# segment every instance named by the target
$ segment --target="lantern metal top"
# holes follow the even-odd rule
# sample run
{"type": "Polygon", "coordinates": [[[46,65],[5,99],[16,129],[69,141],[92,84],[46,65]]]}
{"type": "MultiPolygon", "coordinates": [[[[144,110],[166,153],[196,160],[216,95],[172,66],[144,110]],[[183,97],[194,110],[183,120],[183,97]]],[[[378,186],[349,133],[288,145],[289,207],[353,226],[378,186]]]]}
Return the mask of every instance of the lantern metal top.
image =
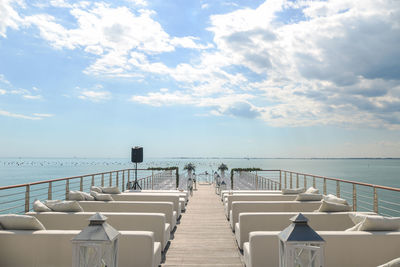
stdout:
{"type": "Polygon", "coordinates": [[[100,213],[96,213],[96,214],[90,217],[89,220],[90,221],[89,225],[85,228],[76,236],[72,240],[73,242],[86,241],[92,241],[96,242],[103,241],[111,242],[121,234],[110,225],[106,223],[107,217],[100,213]]]}
{"type": "Polygon", "coordinates": [[[281,232],[280,232],[278,236],[282,241],[287,242],[325,242],[323,238],[311,228],[308,224],[308,219],[302,214],[300,213],[295,216],[291,218],[292,224],[290,225],[281,232]]]}

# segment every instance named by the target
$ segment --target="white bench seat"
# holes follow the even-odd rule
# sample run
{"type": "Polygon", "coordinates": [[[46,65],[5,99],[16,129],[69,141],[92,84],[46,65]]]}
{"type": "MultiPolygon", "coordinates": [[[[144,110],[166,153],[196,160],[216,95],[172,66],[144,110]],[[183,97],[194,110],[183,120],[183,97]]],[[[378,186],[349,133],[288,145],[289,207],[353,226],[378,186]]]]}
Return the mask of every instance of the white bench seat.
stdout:
{"type": "MultiPolygon", "coordinates": [[[[325,266],[330,267],[352,267],[356,266],[371,267],[375,267],[400,256],[400,231],[394,232],[379,231],[371,232],[357,231],[353,232],[337,231],[317,231],[320,236],[326,241],[325,246],[325,266]]],[[[279,266],[279,256],[278,235],[281,231],[258,231],[250,233],[249,242],[244,242],[244,258],[246,267],[274,267],[279,266]]]]}
{"type": "MultiPolygon", "coordinates": [[[[72,267],[72,240],[81,230],[43,230],[37,231],[15,230],[0,230],[0,266],[15,267],[72,267]]],[[[120,231],[121,235],[119,241],[118,266],[135,267],[155,267],[161,264],[161,244],[158,242],[154,242],[154,233],[146,231],[120,231]]]]}
{"type": "MultiPolygon", "coordinates": [[[[103,215],[107,217],[107,223],[119,231],[123,230],[130,231],[150,231],[154,233],[155,242],[160,242],[162,246],[163,251],[166,247],[170,238],[170,224],[166,223],[165,213],[128,213],[106,212],[102,212],[103,215]]],[[[30,212],[26,214],[28,215],[36,217],[44,226],[47,230],[80,230],[84,228],[88,225],[88,219],[96,213],[94,212],[30,212]]]]}

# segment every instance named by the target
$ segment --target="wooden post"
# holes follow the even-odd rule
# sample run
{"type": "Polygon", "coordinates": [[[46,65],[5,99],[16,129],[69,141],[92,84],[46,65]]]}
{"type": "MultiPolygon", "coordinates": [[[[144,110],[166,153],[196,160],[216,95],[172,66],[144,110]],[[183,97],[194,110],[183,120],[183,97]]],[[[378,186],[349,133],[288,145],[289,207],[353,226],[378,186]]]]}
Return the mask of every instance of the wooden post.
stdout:
{"type": "Polygon", "coordinates": [[[279,190],[283,189],[282,188],[282,179],[281,170],[279,170],[279,190]]]}
{"type": "Polygon", "coordinates": [[[340,198],[340,182],[338,181],[336,181],[336,196],[340,198]]]}
{"type": "Polygon", "coordinates": [[[290,172],[290,189],[292,189],[292,172],[290,172]]]}
{"type": "Polygon", "coordinates": [[[313,176],[313,187],[316,188],[316,178],[317,177],[313,176]]]}
{"type": "Polygon", "coordinates": [[[125,169],[122,174],[122,179],[121,192],[125,191],[124,190],[125,180],[125,169]]]}
{"type": "Polygon", "coordinates": [[[327,193],[327,180],[325,177],[323,180],[323,194],[326,195],[327,193]]]}
{"type": "Polygon", "coordinates": [[[109,177],[109,186],[112,186],[112,172],[110,172],[109,177]]]}
{"type": "Polygon", "coordinates": [[[285,170],[284,175],[284,187],[286,190],[287,186],[287,174],[285,170]]]}
{"type": "Polygon", "coordinates": [[[68,200],[69,198],[69,179],[66,180],[65,195],[65,199],[68,200]]]}
{"type": "Polygon", "coordinates": [[[304,176],[304,188],[307,188],[307,182],[306,175],[302,175],[304,176]]]}
{"type": "Polygon", "coordinates": [[[25,213],[28,212],[29,212],[30,206],[30,185],[28,184],[27,186],[26,184],[25,200],[25,213]]]}
{"type": "Polygon", "coordinates": [[[151,179],[152,183],[151,181],[151,188],[153,191],[154,185],[154,172],[152,169],[152,174],[151,179]]]}
{"type": "Polygon", "coordinates": [[[378,214],[378,198],[377,191],[376,187],[373,187],[373,191],[374,207],[374,212],[378,214]]]}
{"type": "Polygon", "coordinates": [[[119,184],[119,171],[117,171],[116,176],[116,185],[118,188],[119,184]]]}
{"type": "Polygon", "coordinates": [[[255,186],[257,191],[259,186],[258,184],[259,180],[258,182],[258,176],[256,171],[255,182],[255,186]]]}
{"type": "Polygon", "coordinates": [[[299,176],[297,172],[296,175],[296,188],[299,188],[299,176]]]}
{"type": "Polygon", "coordinates": [[[80,179],[80,191],[83,191],[83,176],[81,176],[80,179]]]}
{"type": "Polygon", "coordinates": [[[101,186],[104,187],[104,173],[102,173],[101,180],[101,186]]]}
{"type": "Polygon", "coordinates": [[[52,200],[52,182],[49,182],[48,185],[48,200],[52,200]]]}
{"type": "Polygon", "coordinates": [[[94,186],[95,185],[94,176],[95,175],[92,175],[91,184],[91,186],[94,186]]]}
{"type": "Polygon", "coordinates": [[[353,184],[353,211],[357,211],[357,197],[356,190],[356,186],[357,185],[353,184]]]}

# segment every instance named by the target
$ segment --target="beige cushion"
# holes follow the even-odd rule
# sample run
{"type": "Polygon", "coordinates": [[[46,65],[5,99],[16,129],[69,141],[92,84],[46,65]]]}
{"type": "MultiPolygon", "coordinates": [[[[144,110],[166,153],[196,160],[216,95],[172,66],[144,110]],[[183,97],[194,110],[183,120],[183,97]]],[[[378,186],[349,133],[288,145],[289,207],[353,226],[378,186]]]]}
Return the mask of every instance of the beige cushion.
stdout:
{"type": "Polygon", "coordinates": [[[96,199],[94,200],[101,201],[113,201],[113,199],[110,194],[104,194],[93,191],[90,192],[90,194],[96,199]]]}
{"type": "Polygon", "coordinates": [[[100,193],[102,193],[103,192],[101,187],[93,186],[91,186],[90,190],[93,191],[100,193]]]}
{"type": "Polygon", "coordinates": [[[305,189],[303,188],[297,188],[293,189],[282,189],[282,194],[295,194],[304,193],[305,191],[305,189]]]}
{"type": "Polygon", "coordinates": [[[81,201],[85,200],[85,196],[79,191],[70,191],[68,195],[68,199],[71,200],[81,201]]]}
{"type": "Polygon", "coordinates": [[[350,211],[351,209],[351,207],[347,205],[331,202],[325,201],[327,200],[322,200],[322,202],[320,208],[317,210],[320,212],[343,212],[350,211]]]}
{"type": "Polygon", "coordinates": [[[50,201],[46,201],[45,204],[47,206],[53,211],[60,212],[82,212],[83,210],[82,208],[77,201],[54,201],[56,202],[50,201]]]}
{"type": "Polygon", "coordinates": [[[359,229],[362,223],[360,222],[358,223],[352,227],[345,230],[345,231],[349,232],[347,231],[359,231],[359,229]]]}
{"type": "Polygon", "coordinates": [[[26,215],[7,214],[3,215],[0,215],[0,223],[5,230],[45,230],[45,228],[41,222],[34,217],[32,216],[26,215]]]}
{"type": "Polygon", "coordinates": [[[70,191],[69,194],[69,200],[73,200],[82,201],[87,200],[92,201],[95,199],[90,194],[82,191],[70,191]]]}
{"type": "Polygon", "coordinates": [[[360,213],[355,212],[353,213],[349,213],[349,216],[351,220],[352,220],[355,225],[360,223],[364,221],[365,217],[370,216],[372,216],[383,217],[379,215],[372,215],[360,213]]]}
{"type": "Polygon", "coordinates": [[[327,194],[329,195],[324,196],[324,200],[328,201],[329,202],[337,203],[339,204],[348,205],[348,203],[345,199],[339,198],[336,196],[332,194],[327,194]]]}
{"type": "Polygon", "coordinates": [[[305,193],[314,194],[319,194],[319,189],[317,189],[313,187],[309,187],[305,192],[305,193]]]}
{"type": "Polygon", "coordinates": [[[92,197],[89,193],[85,192],[82,192],[81,190],[81,194],[85,197],[85,200],[91,201],[95,200],[93,196],[92,197]]]}
{"type": "Polygon", "coordinates": [[[323,196],[321,194],[313,193],[301,193],[299,194],[298,194],[295,200],[298,201],[317,201],[322,200],[323,196]]]}
{"type": "Polygon", "coordinates": [[[400,267],[400,257],[395,259],[394,259],[389,262],[386,263],[382,265],[376,266],[379,267],[400,267]]]}
{"type": "Polygon", "coordinates": [[[364,220],[362,221],[360,226],[359,229],[361,231],[398,231],[400,228],[400,217],[392,217],[394,218],[379,216],[366,216],[364,220]]]}
{"type": "Polygon", "coordinates": [[[35,200],[33,203],[33,210],[36,212],[47,212],[52,211],[51,209],[44,204],[39,200],[35,200]]]}
{"type": "Polygon", "coordinates": [[[102,193],[109,194],[120,194],[121,192],[118,187],[101,187],[102,191],[102,193]]]}

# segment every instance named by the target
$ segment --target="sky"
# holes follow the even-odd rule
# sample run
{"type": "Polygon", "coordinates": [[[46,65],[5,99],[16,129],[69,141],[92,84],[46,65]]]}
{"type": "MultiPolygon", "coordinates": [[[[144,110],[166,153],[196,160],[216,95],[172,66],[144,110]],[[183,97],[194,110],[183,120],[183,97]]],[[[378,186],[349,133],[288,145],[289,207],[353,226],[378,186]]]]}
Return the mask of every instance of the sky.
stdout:
{"type": "Polygon", "coordinates": [[[113,1],[23,0],[0,0],[0,157],[129,157],[130,147],[137,145],[143,146],[146,157],[400,157],[400,0],[270,0],[262,1],[236,0],[222,1],[200,0],[135,0],[113,1]]]}

